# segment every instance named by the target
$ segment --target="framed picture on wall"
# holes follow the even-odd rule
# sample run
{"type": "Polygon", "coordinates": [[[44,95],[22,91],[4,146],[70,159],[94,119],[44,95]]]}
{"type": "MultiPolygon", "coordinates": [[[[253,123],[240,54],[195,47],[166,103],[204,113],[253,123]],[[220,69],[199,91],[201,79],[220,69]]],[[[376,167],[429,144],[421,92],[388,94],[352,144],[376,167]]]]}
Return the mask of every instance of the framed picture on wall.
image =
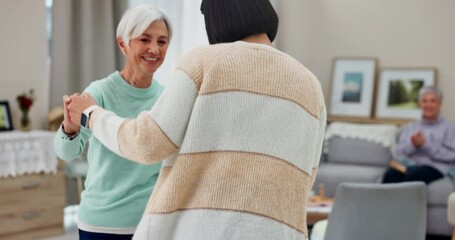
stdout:
{"type": "Polygon", "coordinates": [[[418,106],[418,93],[421,87],[431,85],[436,85],[436,69],[429,67],[423,67],[421,68],[397,68],[383,69],[380,71],[380,75],[377,92],[375,117],[380,118],[411,119],[418,119],[421,115],[421,111],[418,106]]]}
{"type": "Polygon", "coordinates": [[[377,62],[376,58],[359,58],[351,57],[349,58],[335,58],[333,63],[332,74],[331,89],[329,115],[334,116],[338,116],[358,118],[370,118],[372,114],[372,108],[377,62]]]}
{"type": "Polygon", "coordinates": [[[13,130],[11,118],[11,115],[9,106],[8,101],[0,101],[0,131],[6,131],[13,130]]]}

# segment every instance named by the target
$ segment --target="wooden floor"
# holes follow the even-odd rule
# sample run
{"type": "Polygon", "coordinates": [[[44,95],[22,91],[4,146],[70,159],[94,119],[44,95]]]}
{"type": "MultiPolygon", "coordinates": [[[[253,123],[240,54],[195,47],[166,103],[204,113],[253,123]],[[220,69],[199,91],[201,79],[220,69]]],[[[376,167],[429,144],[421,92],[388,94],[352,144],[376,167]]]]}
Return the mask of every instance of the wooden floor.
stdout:
{"type": "Polygon", "coordinates": [[[60,236],[55,236],[42,239],[38,239],[41,240],[76,240],[80,237],[78,236],[77,219],[77,212],[78,206],[76,205],[71,205],[73,206],[69,206],[64,209],[64,222],[65,234],[60,236]]]}
{"type": "Polygon", "coordinates": [[[75,240],[79,239],[79,236],[77,231],[75,229],[74,231],[70,231],[64,234],[65,235],[51,237],[42,239],[39,240],[75,240]]]}

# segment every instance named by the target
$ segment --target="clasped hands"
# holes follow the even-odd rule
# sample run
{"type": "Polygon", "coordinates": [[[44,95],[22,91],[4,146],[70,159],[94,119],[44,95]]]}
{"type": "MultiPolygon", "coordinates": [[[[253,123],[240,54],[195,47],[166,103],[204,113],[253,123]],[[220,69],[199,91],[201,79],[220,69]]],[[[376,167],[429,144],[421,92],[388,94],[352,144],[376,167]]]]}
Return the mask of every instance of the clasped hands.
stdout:
{"type": "Polygon", "coordinates": [[[420,148],[421,147],[425,144],[425,138],[424,134],[420,131],[416,133],[411,136],[411,142],[416,148],[420,148]]]}
{"type": "Polygon", "coordinates": [[[64,120],[63,122],[65,133],[69,134],[73,134],[78,132],[80,128],[80,123],[82,112],[89,107],[97,104],[94,98],[90,94],[86,93],[81,94],[75,93],[70,96],[67,95],[63,96],[64,116],[64,120]]]}

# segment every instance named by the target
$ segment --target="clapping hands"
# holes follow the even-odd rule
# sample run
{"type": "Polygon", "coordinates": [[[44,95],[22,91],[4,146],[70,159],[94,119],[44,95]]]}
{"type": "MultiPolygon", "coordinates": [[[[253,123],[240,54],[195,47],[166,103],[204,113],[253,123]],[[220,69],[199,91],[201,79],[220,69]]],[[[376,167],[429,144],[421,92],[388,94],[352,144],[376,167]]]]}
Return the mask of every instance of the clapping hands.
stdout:
{"type": "Polygon", "coordinates": [[[422,147],[425,143],[425,137],[423,133],[419,131],[420,132],[418,132],[411,136],[411,143],[417,148],[418,148],[422,147]]]}

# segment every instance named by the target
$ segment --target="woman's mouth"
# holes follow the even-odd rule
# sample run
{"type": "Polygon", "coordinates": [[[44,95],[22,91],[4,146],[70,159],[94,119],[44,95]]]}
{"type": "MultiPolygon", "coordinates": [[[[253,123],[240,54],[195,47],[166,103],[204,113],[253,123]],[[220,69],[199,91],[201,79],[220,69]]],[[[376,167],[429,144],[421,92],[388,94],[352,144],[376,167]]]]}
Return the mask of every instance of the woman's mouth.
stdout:
{"type": "Polygon", "coordinates": [[[150,62],[154,62],[158,61],[158,58],[147,57],[143,57],[143,59],[150,62]]]}

